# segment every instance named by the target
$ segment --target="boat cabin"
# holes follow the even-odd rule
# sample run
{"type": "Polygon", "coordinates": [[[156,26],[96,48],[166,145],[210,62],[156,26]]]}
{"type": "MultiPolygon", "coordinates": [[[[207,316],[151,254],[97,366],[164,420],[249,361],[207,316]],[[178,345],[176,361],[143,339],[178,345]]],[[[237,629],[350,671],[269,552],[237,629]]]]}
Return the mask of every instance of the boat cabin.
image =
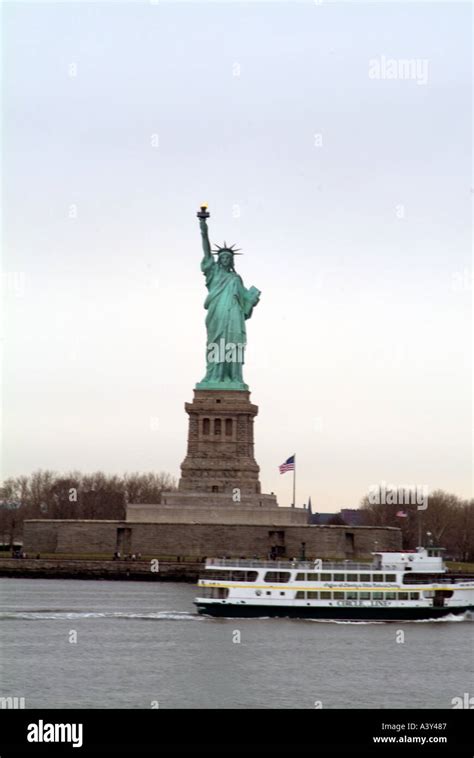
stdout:
{"type": "Polygon", "coordinates": [[[390,552],[374,552],[374,568],[380,570],[387,569],[403,571],[412,571],[418,573],[445,573],[446,571],[443,561],[442,553],[444,549],[439,547],[419,547],[414,551],[390,552]]]}

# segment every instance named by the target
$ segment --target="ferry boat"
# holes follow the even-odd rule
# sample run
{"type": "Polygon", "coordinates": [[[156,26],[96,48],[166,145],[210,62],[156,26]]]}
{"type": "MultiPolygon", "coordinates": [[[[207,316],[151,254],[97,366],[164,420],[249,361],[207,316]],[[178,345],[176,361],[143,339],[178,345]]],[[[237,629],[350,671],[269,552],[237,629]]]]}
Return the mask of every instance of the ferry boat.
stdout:
{"type": "Polygon", "coordinates": [[[275,616],[320,619],[363,620],[396,620],[433,619],[452,614],[474,613],[474,575],[449,572],[445,567],[442,555],[443,548],[419,547],[415,551],[393,552],[373,552],[373,563],[345,561],[337,563],[320,560],[254,560],[221,558],[207,559],[204,572],[198,582],[199,594],[194,602],[200,614],[224,617],[264,617],[275,616]]]}

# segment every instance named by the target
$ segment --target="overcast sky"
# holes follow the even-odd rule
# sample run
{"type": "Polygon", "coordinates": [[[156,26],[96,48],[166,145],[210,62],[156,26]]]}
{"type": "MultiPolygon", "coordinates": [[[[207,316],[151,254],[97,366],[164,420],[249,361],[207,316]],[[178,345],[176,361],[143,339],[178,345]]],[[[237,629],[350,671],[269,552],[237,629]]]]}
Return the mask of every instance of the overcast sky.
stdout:
{"type": "Polygon", "coordinates": [[[466,497],[472,493],[471,402],[472,325],[471,202],[471,9],[469,3],[292,3],[8,3],[4,5],[4,295],[6,320],[4,362],[3,476],[25,474],[39,468],[113,472],[163,470],[177,476],[186,450],[187,420],[183,405],[205,373],[204,280],[200,271],[201,249],[196,210],[201,201],[209,201],[211,240],[244,248],[236,264],[246,286],[262,289],[261,301],[247,324],[248,346],[244,376],[260,409],[255,429],[263,492],[275,491],[282,506],[291,501],[292,474],[280,475],[277,466],[296,451],[298,504],[311,496],[314,510],[329,511],[356,506],[371,485],[382,481],[440,487],[466,497]]]}

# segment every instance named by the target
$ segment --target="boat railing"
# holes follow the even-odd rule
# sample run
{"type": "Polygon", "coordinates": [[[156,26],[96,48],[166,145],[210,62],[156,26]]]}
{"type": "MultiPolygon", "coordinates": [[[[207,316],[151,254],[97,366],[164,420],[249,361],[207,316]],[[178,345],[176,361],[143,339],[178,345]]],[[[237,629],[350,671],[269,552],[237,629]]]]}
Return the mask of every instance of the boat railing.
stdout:
{"type": "Polygon", "coordinates": [[[338,562],[334,562],[322,561],[322,569],[327,570],[357,570],[372,571],[376,569],[376,567],[373,563],[369,562],[357,562],[348,560],[346,561],[338,562]]]}
{"type": "Polygon", "coordinates": [[[403,577],[403,583],[409,585],[437,584],[435,585],[444,584],[449,584],[447,585],[470,583],[474,582],[474,575],[457,576],[448,574],[428,575],[424,578],[418,576],[416,577],[411,577],[410,573],[405,573],[403,577]]]}
{"type": "Polygon", "coordinates": [[[336,562],[330,562],[319,560],[279,560],[245,559],[241,558],[237,559],[227,558],[206,558],[206,568],[216,568],[220,567],[237,568],[259,568],[286,569],[292,568],[308,570],[369,570],[373,570],[373,564],[367,563],[350,561],[336,562]]]}

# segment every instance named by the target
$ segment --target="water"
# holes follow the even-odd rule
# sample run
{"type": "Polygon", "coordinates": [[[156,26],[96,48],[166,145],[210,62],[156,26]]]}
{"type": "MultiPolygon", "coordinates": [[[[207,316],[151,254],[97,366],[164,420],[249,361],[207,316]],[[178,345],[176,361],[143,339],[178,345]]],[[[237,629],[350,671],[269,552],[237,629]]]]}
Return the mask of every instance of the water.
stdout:
{"type": "Polygon", "coordinates": [[[25,697],[26,708],[148,708],[157,700],[160,708],[314,708],[317,700],[326,708],[452,708],[451,698],[474,692],[473,620],[461,616],[441,620],[397,623],[372,622],[362,623],[275,619],[210,619],[195,615],[193,603],[196,587],[184,584],[137,582],[21,579],[0,579],[1,696],[25,697]],[[70,631],[77,631],[77,644],[69,642],[70,631]],[[404,631],[404,643],[396,643],[398,631],[404,631]],[[242,642],[232,642],[238,630],[242,642]]]}

